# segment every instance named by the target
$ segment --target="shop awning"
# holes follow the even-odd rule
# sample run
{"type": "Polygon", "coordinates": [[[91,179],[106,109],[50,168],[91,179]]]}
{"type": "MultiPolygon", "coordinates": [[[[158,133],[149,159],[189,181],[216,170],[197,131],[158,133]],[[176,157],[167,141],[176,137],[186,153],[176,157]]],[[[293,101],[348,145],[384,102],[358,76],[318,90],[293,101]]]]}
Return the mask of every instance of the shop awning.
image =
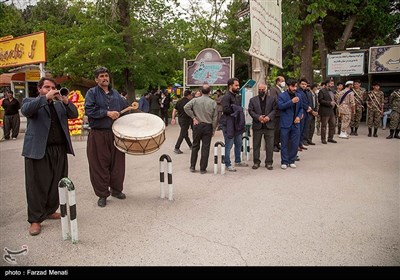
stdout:
{"type": "Polygon", "coordinates": [[[0,75],[0,86],[10,86],[12,80],[15,81],[24,81],[25,79],[25,74],[23,73],[4,73],[0,75]]]}

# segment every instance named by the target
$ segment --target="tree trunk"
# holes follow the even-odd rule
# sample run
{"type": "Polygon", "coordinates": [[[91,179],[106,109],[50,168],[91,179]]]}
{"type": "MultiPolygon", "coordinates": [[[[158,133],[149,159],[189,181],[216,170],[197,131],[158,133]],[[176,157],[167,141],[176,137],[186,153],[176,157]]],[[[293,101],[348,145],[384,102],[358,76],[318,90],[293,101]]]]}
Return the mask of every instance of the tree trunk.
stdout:
{"type": "MultiPolygon", "coordinates": [[[[129,29],[130,25],[130,0],[118,0],[119,22],[122,28],[124,46],[127,57],[131,57],[133,52],[133,39],[129,29]]],[[[123,69],[123,73],[125,88],[128,94],[128,100],[135,100],[135,90],[132,70],[128,68],[123,69]]]]}
{"type": "Polygon", "coordinates": [[[322,82],[326,80],[327,71],[326,73],[327,54],[327,50],[325,42],[324,34],[322,26],[322,24],[316,24],[316,29],[319,34],[318,35],[318,43],[320,58],[320,66],[322,78],[322,82]]]}
{"type": "Polygon", "coordinates": [[[313,26],[310,24],[306,24],[302,27],[301,36],[302,39],[300,55],[301,59],[300,72],[300,78],[306,78],[309,83],[313,83],[313,68],[312,64],[313,42],[313,26]]]}
{"type": "Polygon", "coordinates": [[[346,26],[341,38],[338,45],[338,49],[336,50],[344,50],[348,39],[350,38],[352,30],[356,21],[357,16],[355,15],[351,15],[346,24],[346,26]]]}

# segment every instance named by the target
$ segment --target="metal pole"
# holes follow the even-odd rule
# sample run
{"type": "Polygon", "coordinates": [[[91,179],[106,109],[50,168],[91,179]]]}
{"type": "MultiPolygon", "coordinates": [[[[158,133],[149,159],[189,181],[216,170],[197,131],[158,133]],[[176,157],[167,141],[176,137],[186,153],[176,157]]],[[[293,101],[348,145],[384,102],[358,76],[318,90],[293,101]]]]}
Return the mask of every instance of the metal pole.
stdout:
{"type": "Polygon", "coordinates": [[[162,154],[159,160],[160,162],[160,196],[161,198],[165,198],[164,184],[164,168],[163,164],[164,160],[167,160],[167,162],[168,168],[167,166],[168,174],[168,198],[171,202],[173,199],[173,193],[172,174],[172,161],[170,156],[166,154],[162,154]]]}
{"type": "Polygon", "coordinates": [[[184,58],[183,61],[183,92],[181,96],[183,96],[184,91],[185,93],[186,87],[186,58],[184,58]]]}
{"type": "Polygon", "coordinates": [[[214,144],[214,174],[218,174],[218,146],[222,147],[221,148],[221,163],[220,161],[221,169],[221,175],[224,175],[225,173],[225,145],[223,142],[219,141],[214,144]]]}
{"type": "Polygon", "coordinates": [[[78,244],[78,232],[77,219],[76,202],[75,189],[74,185],[70,179],[65,177],[58,182],[59,191],[60,207],[61,215],[62,235],[64,240],[71,238],[73,244],[78,244]],[[69,209],[70,219],[68,219],[67,208],[67,204],[69,205],[69,209]],[[68,202],[67,199],[67,195],[66,193],[68,189],[68,202]],[[69,229],[69,221],[70,225],[71,229],[69,229]]]}
{"type": "Polygon", "coordinates": [[[44,63],[40,63],[39,66],[40,74],[40,78],[46,77],[45,76],[44,63]]]}
{"type": "Polygon", "coordinates": [[[67,203],[67,194],[66,185],[64,180],[66,178],[61,179],[58,185],[59,189],[60,213],[61,211],[61,220],[62,236],[63,240],[66,240],[70,238],[69,226],[68,224],[67,203]]]}
{"type": "Polygon", "coordinates": [[[75,189],[73,183],[72,184],[71,180],[69,185],[67,185],[68,193],[69,208],[70,214],[71,237],[71,239],[73,244],[77,244],[78,242],[78,230],[77,219],[76,202],[75,189]]]}

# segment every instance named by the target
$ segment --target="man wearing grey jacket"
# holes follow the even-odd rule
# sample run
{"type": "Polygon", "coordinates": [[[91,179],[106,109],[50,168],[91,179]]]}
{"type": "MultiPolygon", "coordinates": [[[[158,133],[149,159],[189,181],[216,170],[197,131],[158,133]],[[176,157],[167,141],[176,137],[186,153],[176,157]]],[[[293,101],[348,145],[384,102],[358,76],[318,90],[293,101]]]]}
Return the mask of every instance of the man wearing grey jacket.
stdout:
{"type": "Polygon", "coordinates": [[[193,121],[193,140],[190,163],[190,171],[195,173],[198,154],[200,148],[200,142],[202,143],[201,148],[200,171],[201,174],[205,174],[207,171],[211,139],[215,132],[217,125],[217,120],[218,114],[215,101],[212,100],[209,96],[210,92],[210,88],[208,85],[204,85],[202,89],[202,96],[200,97],[191,99],[184,107],[185,112],[193,121]]]}
{"type": "Polygon", "coordinates": [[[28,211],[28,222],[32,224],[29,229],[29,235],[38,235],[41,231],[41,223],[46,219],[59,219],[61,214],[54,212],[59,208],[58,182],[64,177],[68,177],[68,165],[67,154],[74,154],[68,128],[68,119],[78,118],[78,113],[77,109],[73,103],[69,102],[67,96],[62,96],[56,89],[56,84],[54,80],[49,78],[42,78],[38,83],[39,96],[35,98],[27,98],[23,100],[21,111],[23,115],[27,117],[27,127],[24,141],[22,154],[25,158],[25,177],[28,211]]]}
{"type": "Polygon", "coordinates": [[[252,125],[253,131],[253,159],[254,165],[251,167],[254,169],[258,169],[261,163],[260,158],[260,149],[263,135],[265,140],[266,146],[266,154],[265,167],[269,170],[273,170],[273,165],[274,133],[275,125],[274,118],[276,113],[277,101],[276,97],[271,95],[266,95],[266,84],[259,84],[258,89],[258,96],[255,96],[250,99],[248,109],[249,113],[253,119],[252,125]]]}

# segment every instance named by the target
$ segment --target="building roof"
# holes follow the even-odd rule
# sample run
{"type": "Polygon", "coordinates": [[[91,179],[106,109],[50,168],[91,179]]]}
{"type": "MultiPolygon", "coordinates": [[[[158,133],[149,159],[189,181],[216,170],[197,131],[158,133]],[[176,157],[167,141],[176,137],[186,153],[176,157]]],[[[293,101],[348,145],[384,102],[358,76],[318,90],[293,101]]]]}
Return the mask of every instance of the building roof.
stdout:
{"type": "Polygon", "coordinates": [[[0,86],[10,86],[11,82],[11,80],[16,81],[24,81],[25,79],[25,73],[4,73],[0,75],[0,86]]]}

